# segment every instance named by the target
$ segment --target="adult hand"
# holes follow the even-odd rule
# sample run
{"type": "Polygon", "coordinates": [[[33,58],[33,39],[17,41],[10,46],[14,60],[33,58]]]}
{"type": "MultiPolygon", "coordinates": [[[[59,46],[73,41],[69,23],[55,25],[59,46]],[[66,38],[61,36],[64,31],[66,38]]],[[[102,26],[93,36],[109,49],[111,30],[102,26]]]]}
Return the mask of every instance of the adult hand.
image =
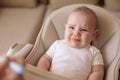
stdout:
{"type": "Polygon", "coordinates": [[[23,74],[18,74],[14,71],[10,69],[12,68],[9,67],[9,62],[13,61],[19,64],[23,67],[25,67],[25,63],[24,59],[23,59],[19,57],[7,57],[9,56],[5,57],[1,60],[0,61],[0,79],[11,80],[23,80],[23,74]]]}

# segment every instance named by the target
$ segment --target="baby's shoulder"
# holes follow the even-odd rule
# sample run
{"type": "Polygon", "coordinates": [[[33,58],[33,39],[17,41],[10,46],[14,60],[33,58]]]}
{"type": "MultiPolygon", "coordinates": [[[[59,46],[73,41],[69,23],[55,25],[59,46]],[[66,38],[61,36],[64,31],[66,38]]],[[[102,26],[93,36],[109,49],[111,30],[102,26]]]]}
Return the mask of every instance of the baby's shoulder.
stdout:
{"type": "Polygon", "coordinates": [[[97,47],[93,46],[90,46],[89,49],[92,54],[100,53],[100,51],[97,47]]]}
{"type": "Polygon", "coordinates": [[[55,41],[54,41],[53,45],[58,46],[59,46],[64,44],[64,40],[57,40],[55,41]]]}

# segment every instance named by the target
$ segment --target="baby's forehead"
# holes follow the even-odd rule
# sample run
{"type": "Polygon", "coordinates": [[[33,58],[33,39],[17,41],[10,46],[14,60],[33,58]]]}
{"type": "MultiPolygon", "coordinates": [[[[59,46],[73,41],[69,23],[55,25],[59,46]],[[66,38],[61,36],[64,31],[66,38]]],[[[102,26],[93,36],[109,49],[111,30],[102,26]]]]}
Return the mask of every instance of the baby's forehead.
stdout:
{"type": "Polygon", "coordinates": [[[97,23],[97,19],[95,15],[91,14],[88,14],[87,12],[87,14],[81,11],[79,12],[72,12],[69,16],[67,21],[70,21],[70,23],[72,19],[75,19],[80,20],[84,18],[86,19],[84,20],[89,20],[90,22],[93,21],[94,23],[94,20],[96,24],[97,23]]]}
{"type": "Polygon", "coordinates": [[[96,27],[97,24],[96,17],[92,15],[84,14],[83,13],[79,13],[77,12],[77,15],[76,12],[71,13],[67,21],[67,24],[71,25],[71,26],[75,26],[76,24],[81,26],[89,27],[90,28],[96,27]],[[83,18],[85,18],[83,21],[83,18]],[[85,20],[85,22],[84,21],[85,20]],[[78,22],[80,22],[78,23],[78,22]],[[80,14],[80,15],[79,15],[80,14]],[[82,15],[81,14],[82,14],[82,15]],[[80,21],[79,21],[80,20],[80,21]],[[77,21],[77,22],[76,22],[77,21]]]}
{"type": "Polygon", "coordinates": [[[75,11],[71,12],[68,18],[68,21],[70,17],[72,17],[76,16],[81,17],[85,16],[85,17],[89,18],[96,23],[97,26],[97,24],[98,20],[97,22],[97,17],[95,13],[93,12],[87,11],[89,12],[85,11],[75,11]]]}

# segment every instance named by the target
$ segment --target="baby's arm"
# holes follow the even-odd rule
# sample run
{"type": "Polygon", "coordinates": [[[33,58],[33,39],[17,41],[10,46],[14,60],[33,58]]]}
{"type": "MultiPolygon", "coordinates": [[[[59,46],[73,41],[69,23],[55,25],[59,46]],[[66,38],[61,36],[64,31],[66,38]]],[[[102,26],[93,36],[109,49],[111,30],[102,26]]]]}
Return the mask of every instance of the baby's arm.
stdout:
{"type": "Polygon", "coordinates": [[[49,70],[50,69],[51,61],[52,61],[51,57],[46,54],[44,54],[40,59],[37,65],[37,67],[41,68],[45,70],[49,70]]]}
{"type": "Polygon", "coordinates": [[[94,65],[92,68],[90,76],[89,75],[88,80],[103,80],[104,72],[104,66],[102,65],[94,65]]]}

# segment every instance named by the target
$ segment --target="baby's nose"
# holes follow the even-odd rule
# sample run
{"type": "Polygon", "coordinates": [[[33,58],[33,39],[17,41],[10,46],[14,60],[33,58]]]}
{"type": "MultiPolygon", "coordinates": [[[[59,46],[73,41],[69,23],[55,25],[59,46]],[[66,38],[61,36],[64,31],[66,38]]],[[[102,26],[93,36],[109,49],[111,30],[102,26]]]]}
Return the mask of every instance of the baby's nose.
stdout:
{"type": "Polygon", "coordinates": [[[74,33],[74,35],[79,36],[81,36],[81,32],[77,30],[75,30],[74,33]]]}

